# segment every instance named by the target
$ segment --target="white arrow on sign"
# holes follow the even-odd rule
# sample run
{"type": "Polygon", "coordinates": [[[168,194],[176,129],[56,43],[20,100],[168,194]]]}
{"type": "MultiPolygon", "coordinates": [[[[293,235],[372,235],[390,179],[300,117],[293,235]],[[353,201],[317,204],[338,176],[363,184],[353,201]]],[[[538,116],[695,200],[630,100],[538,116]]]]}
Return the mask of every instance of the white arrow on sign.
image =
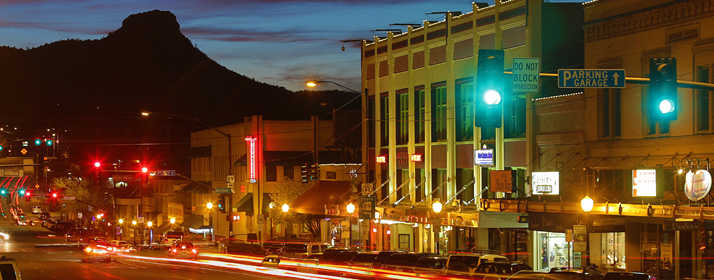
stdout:
{"type": "Polygon", "coordinates": [[[614,86],[618,86],[619,76],[619,74],[615,72],[613,75],[614,81],[614,86]]]}

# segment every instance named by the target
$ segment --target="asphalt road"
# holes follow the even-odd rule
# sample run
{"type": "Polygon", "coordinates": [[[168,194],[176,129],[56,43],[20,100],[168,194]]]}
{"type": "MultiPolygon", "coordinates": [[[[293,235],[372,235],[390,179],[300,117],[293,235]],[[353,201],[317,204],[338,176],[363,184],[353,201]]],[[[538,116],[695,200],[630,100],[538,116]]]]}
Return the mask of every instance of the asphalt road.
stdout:
{"type": "Polygon", "coordinates": [[[18,227],[0,222],[0,231],[10,233],[11,241],[0,244],[0,255],[15,259],[21,272],[22,278],[26,280],[77,279],[108,279],[112,280],[155,279],[170,279],[183,280],[198,279],[202,280],[211,279],[281,279],[273,275],[268,276],[244,271],[189,264],[177,264],[119,257],[108,263],[95,262],[89,263],[81,262],[83,254],[80,249],[64,248],[37,248],[35,244],[64,242],[60,239],[47,239],[47,232],[39,232],[27,227],[18,227]]]}

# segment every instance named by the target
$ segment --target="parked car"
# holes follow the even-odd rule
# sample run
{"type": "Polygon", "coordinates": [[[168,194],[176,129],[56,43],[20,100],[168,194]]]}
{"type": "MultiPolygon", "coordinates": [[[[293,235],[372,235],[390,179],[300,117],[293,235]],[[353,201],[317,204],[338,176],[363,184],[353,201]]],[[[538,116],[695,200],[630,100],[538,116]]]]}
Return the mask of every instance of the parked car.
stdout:
{"type": "Polygon", "coordinates": [[[379,252],[358,252],[352,259],[348,264],[351,266],[358,266],[362,267],[373,268],[379,254],[379,252]]]}
{"type": "Polygon", "coordinates": [[[482,255],[476,254],[456,254],[454,255],[450,255],[447,263],[446,270],[450,273],[462,274],[465,273],[473,273],[481,271],[506,271],[506,270],[505,265],[509,267],[507,271],[510,271],[510,262],[507,257],[491,254],[482,255]]]}
{"type": "Polygon", "coordinates": [[[398,271],[405,271],[409,272],[414,270],[418,260],[423,257],[434,256],[433,254],[427,253],[399,253],[391,255],[382,265],[382,268],[398,271]]]}
{"type": "Polygon", "coordinates": [[[282,252],[283,257],[284,256],[302,258],[312,258],[320,256],[327,249],[329,245],[325,243],[287,243],[284,248],[282,252]]]}
{"type": "Polygon", "coordinates": [[[3,255],[0,259],[0,279],[7,280],[20,280],[22,279],[20,271],[15,260],[7,258],[3,255]]]}
{"type": "Polygon", "coordinates": [[[413,272],[421,275],[425,274],[434,275],[439,275],[444,273],[444,269],[448,260],[448,257],[442,256],[421,256],[417,261],[413,268],[413,272]]]}
{"type": "Polygon", "coordinates": [[[350,262],[357,254],[357,252],[344,248],[329,248],[324,251],[322,255],[319,259],[320,263],[341,264],[346,264],[350,262]]]}
{"type": "Polygon", "coordinates": [[[380,252],[379,252],[376,258],[375,263],[373,263],[373,267],[378,268],[382,267],[384,263],[388,262],[389,259],[393,254],[404,253],[400,251],[382,251],[380,252]]]}
{"type": "Polygon", "coordinates": [[[657,279],[655,277],[645,273],[635,272],[609,272],[605,274],[604,279],[607,280],[616,280],[614,279],[621,280],[653,280],[657,279]]]}

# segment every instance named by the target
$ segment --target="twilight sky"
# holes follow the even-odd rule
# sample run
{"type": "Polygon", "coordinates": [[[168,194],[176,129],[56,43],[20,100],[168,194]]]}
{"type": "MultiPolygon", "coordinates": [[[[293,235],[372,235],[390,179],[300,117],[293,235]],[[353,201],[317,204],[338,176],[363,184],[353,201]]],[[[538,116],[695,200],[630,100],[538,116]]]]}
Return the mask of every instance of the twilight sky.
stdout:
{"type": "Polygon", "coordinates": [[[341,52],[342,39],[370,39],[375,35],[384,34],[371,31],[380,28],[391,28],[390,23],[420,23],[424,20],[442,20],[441,16],[424,14],[433,11],[471,11],[471,0],[0,0],[0,45],[30,48],[54,41],[71,38],[88,39],[97,39],[120,27],[123,19],[131,14],[155,9],[171,11],[176,15],[185,35],[212,59],[234,71],[261,81],[287,87],[292,90],[301,90],[305,80],[311,78],[337,81],[359,90],[360,61],[358,49],[345,44],[346,50],[341,52]]]}

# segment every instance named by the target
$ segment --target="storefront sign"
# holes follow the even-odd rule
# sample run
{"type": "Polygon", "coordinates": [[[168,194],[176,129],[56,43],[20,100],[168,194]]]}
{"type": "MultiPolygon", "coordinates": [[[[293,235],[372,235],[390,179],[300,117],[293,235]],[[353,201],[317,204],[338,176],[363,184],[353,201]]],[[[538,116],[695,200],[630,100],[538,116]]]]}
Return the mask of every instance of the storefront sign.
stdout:
{"type": "Polygon", "coordinates": [[[474,165],[479,166],[493,166],[494,164],[494,160],[493,155],[494,157],[493,149],[484,149],[482,150],[475,150],[474,153],[474,165]]]}
{"type": "Polygon", "coordinates": [[[512,170],[491,170],[489,174],[489,185],[492,192],[497,192],[512,193],[512,170]]]}
{"type": "Polygon", "coordinates": [[[250,183],[254,183],[257,182],[257,172],[256,147],[256,143],[257,137],[248,136],[244,138],[247,143],[248,149],[248,178],[250,183]]]}
{"type": "Polygon", "coordinates": [[[632,197],[652,197],[656,196],[656,169],[639,169],[632,171],[632,197]]]}
{"type": "Polygon", "coordinates": [[[573,225],[573,251],[576,252],[585,252],[587,249],[587,229],[586,225],[573,225]]]}
{"type": "Polygon", "coordinates": [[[559,172],[532,172],[532,195],[559,195],[559,172]]]}
{"type": "Polygon", "coordinates": [[[689,171],[686,175],[684,191],[689,200],[696,201],[700,200],[708,195],[711,189],[712,181],[711,174],[706,170],[698,170],[695,172],[689,171]]]}

